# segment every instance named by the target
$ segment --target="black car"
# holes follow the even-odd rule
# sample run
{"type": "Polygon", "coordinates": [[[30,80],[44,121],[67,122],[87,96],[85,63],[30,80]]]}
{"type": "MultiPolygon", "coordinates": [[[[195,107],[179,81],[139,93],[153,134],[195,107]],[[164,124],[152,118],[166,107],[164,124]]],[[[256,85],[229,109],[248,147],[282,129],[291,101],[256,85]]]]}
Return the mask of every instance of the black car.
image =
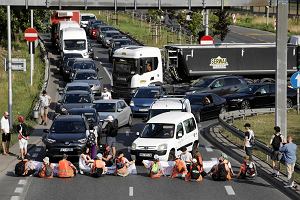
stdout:
{"type": "Polygon", "coordinates": [[[72,53],[68,54],[64,54],[62,58],[59,63],[60,74],[64,76],[63,77],[66,81],[69,78],[70,70],[71,65],[72,67],[73,61],[77,58],[82,58],[82,55],[80,54],[75,53],[72,53]]]}
{"type": "Polygon", "coordinates": [[[227,108],[226,99],[223,98],[215,94],[211,93],[192,93],[194,94],[190,94],[186,95],[186,98],[189,99],[191,106],[192,113],[193,113],[197,122],[215,118],[218,118],[219,114],[222,113],[226,112],[227,108]]]}
{"type": "Polygon", "coordinates": [[[188,89],[189,92],[205,92],[212,93],[216,94],[220,96],[234,93],[239,90],[248,87],[248,85],[244,78],[240,76],[206,76],[198,79],[192,83],[188,89]]]}
{"type": "Polygon", "coordinates": [[[57,157],[66,154],[70,156],[79,156],[83,150],[86,145],[87,139],[89,132],[88,124],[84,116],[78,115],[60,115],[55,118],[51,127],[48,131],[46,128],[44,131],[45,133],[42,139],[46,147],[46,155],[50,157],[57,157]]]}
{"type": "MultiPolygon", "coordinates": [[[[260,83],[258,84],[250,84],[249,87],[240,90],[233,94],[229,94],[224,96],[224,98],[226,98],[228,105],[230,109],[244,109],[257,108],[274,107],[275,105],[275,84],[273,83],[260,83]]],[[[295,104],[296,106],[297,99],[297,95],[296,90],[289,88],[287,90],[287,108],[292,108],[295,104]]]]}
{"type": "Polygon", "coordinates": [[[70,71],[71,69],[70,79],[72,79],[75,74],[77,70],[91,69],[97,71],[99,70],[97,69],[95,61],[91,59],[87,58],[83,59],[75,59],[73,65],[72,64],[70,71]]]}
{"type": "Polygon", "coordinates": [[[122,38],[118,39],[113,39],[111,40],[111,44],[108,51],[109,57],[109,62],[112,62],[113,55],[116,50],[122,47],[130,45],[133,45],[133,43],[130,39],[126,38],[122,38]]]}

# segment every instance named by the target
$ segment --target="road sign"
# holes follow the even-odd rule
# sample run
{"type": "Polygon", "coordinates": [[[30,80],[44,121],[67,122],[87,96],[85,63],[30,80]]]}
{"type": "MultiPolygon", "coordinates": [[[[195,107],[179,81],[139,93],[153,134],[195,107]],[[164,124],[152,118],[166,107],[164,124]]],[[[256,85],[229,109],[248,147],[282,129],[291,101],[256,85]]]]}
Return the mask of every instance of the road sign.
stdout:
{"type": "Polygon", "coordinates": [[[25,40],[30,41],[28,42],[33,42],[38,39],[38,34],[37,30],[36,30],[33,28],[27,28],[25,31],[24,36],[25,40]]]}
{"type": "Polygon", "coordinates": [[[300,72],[297,72],[292,75],[290,80],[292,87],[296,89],[296,88],[300,88],[300,72]]]}
{"type": "Polygon", "coordinates": [[[210,35],[207,35],[203,36],[200,40],[200,44],[203,45],[209,45],[214,44],[214,42],[213,37],[209,36],[210,35]]]}

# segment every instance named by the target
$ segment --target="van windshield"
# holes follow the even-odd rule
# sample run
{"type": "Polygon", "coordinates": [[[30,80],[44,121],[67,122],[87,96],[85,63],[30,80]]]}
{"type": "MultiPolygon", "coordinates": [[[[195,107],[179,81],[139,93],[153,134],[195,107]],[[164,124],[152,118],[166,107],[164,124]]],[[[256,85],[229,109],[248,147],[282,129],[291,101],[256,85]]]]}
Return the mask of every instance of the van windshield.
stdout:
{"type": "Polygon", "coordinates": [[[149,112],[149,119],[157,115],[167,112],[183,112],[186,110],[178,109],[150,109],[149,112]]]}
{"type": "Polygon", "coordinates": [[[151,123],[146,125],[141,135],[141,138],[173,138],[174,134],[174,129],[175,125],[173,124],[167,124],[155,123],[151,123]]]}
{"type": "Polygon", "coordinates": [[[68,50],[85,50],[86,48],[86,41],[84,40],[64,40],[65,48],[63,49],[68,50]]]}

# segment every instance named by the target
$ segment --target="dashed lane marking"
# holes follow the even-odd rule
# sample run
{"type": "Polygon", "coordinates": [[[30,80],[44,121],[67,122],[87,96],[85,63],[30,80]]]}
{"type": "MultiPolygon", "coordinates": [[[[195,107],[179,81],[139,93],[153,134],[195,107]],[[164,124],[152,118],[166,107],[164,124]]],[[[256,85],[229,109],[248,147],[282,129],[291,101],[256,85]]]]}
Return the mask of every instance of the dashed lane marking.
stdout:
{"type": "Polygon", "coordinates": [[[129,196],[133,196],[133,187],[129,187],[129,196]]]}
{"type": "Polygon", "coordinates": [[[13,196],[9,199],[12,200],[19,200],[21,198],[18,196],[13,196]]]}
{"type": "Polygon", "coordinates": [[[22,193],[23,191],[23,187],[16,187],[14,193],[22,193]]]}
{"type": "Polygon", "coordinates": [[[35,153],[31,156],[34,158],[35,158],[39,155],[36,153],[35,153]]]}
{"type": "Polygon", "coordinates": [[[27,180],[22,179],[20,180],[19,180],[18,184],[21,185],[25,185],[27,182],[27,180]]]}
{"type": "Polygon", "coordinates": [[[213,152],[213,149],[210,147],[205,147],[206,151],[209,152],[213,152]]]}
{"type": "Polygon", "coordinates": [[[36,152],[40,152],[42,148],[38,147],[40,148],[36,148],[35,150],[36,152]]]}
{"type": "Polygon", "coordinates": [[[226,191],[228,195],[235,195],[235,193],[232,187],[233,186],[226,185],[228,186],[224,186],[226,191]]]}

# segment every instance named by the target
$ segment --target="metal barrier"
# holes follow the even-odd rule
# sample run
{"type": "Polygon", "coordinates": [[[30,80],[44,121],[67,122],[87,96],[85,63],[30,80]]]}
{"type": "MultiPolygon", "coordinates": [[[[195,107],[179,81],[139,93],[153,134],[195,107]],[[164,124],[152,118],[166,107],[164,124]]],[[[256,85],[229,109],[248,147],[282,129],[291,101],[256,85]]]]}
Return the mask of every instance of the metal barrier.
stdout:
{"type": "MultiPolygon", "coordinates": [[[[219,121],[222,126],[227,130],[234,134],[236,136],[241,139],[244,139],[244,132],[240,130],[236,127],[232,125],[234,119],[245,118],[245,117],[254,116],[261,114],[274,113],[276,109],[272,108],[264,108],[262,109],[257,109],[241,110],[229,112],[222,114],[219,115],[219,121]]],[[[272,152],[272,149],[268,147],[265,143],[256,139],[255,140],[255,148],[266,154],[270,156],[272,152]]],[[[295,167],[295,171],[300,174],[300,164],[296,163],[295,167]]]]}

